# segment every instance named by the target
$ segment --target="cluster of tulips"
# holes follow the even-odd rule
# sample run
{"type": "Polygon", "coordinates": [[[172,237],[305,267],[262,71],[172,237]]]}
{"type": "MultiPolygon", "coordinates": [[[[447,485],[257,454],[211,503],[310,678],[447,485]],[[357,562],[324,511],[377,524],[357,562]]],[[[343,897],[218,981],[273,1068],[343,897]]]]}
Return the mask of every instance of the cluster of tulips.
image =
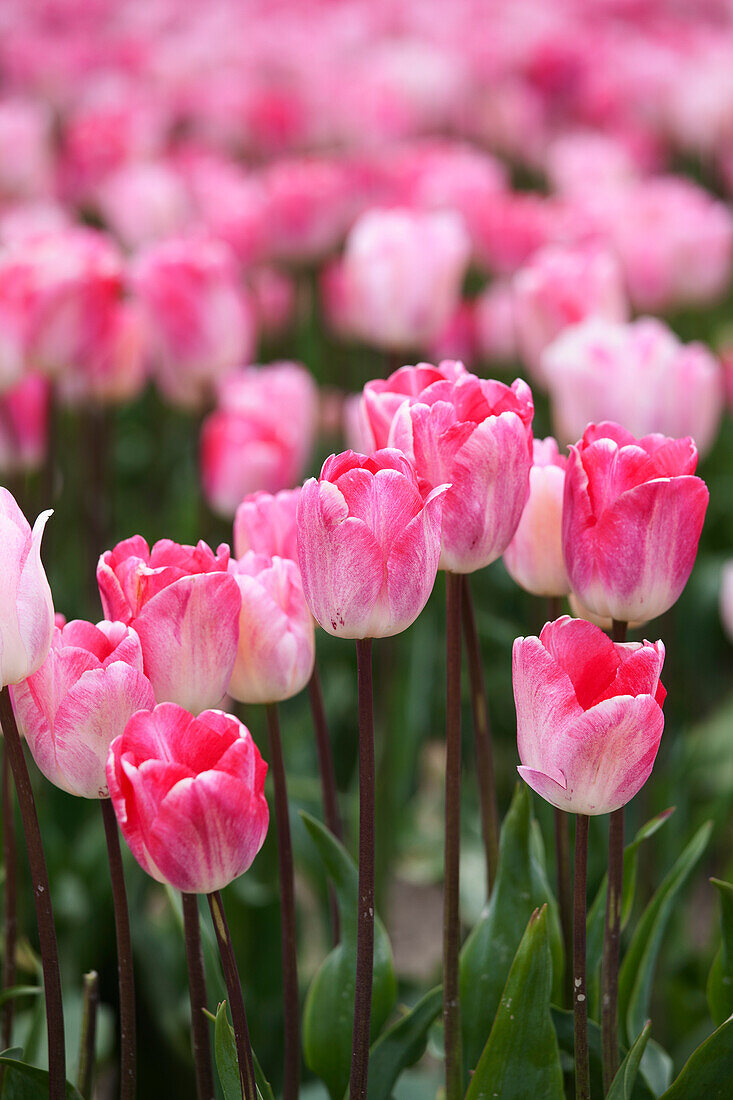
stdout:
{"type": "MultiPolygon", "coordinates": [[[[286,780],[277,705],[309,685],[317,726],[326,822],[340,836],[330,749],[315,665],[314,622],[335,637],[356,640],[358,677],[359,799],[358,923],[349,1096],[367,1098],[375,935],[372,641],[409,629],[431,596],[438,569],[446,573],[446,746],[443,1004],[446,1097],[464,1097],[461,1011],[459,893],[461,790],[461,637],[465,636],[474,696],[484,696],[474,722],[489,884],[495,880],[499,838],[491,745],[468,576],[501,557],[520,586],[549,600],[555,613],[538,637],[517,638],[512,659],[520,776],[556,810],[561,911],[575,1017],[575,1077],[577,1098],[590,1097],[585,955],[586,861],[589,816],[611,814],[602,983],[603,1075],[611,1090],[619,1059],[617,1004],[625,807],[652,772],[663,729],[663,642],[626,642],[626,629],[657,617],[675,604],[692,570],[708,502],[708,488],[695,474],[698,452],[691,438],[636,437],[615,422],[590,424],[566,459],[553,439],[532,440],[533,401],[528,384],[481,379],[456,361],[406,366],[365,386],[357,410],[366,453],[347,451],[326,459],[319,477],[280,494],[254,493],[238,506],[231,550],[130,537],[99,557],[97,580],[105,617],[99,624],[56,618],[39,551],[47,511],[31,529],[10,493],[3,488],[1,541],[6,574],[0,635],[3,690],[0,705],[6,752],[14,775],[31,863],[45,978],[49,1043],[49,1091],[53,1100],[64,1095],[63,1017],[48,878],[19,733],[46,777],[69,794],[101,801],[114,888],[120,970],[121,1096],[132,1097],[135,1083],[134,1007],[129,925],[116,825],[144,871],[183,894],[199,1100],[214,1095],[196,894],[208,895],[229,993],[242,1097],[257,1100],[257,1084],[242,995],[220,891],[252,865],[268,830],[264,759],[249,732],[236,717],[216,708],[225,698],[266,707],[274,784],[282,914],[285,1100],[297,1099],[300,1079],[300,1038],[293,871],[286,780]],[[574,904],[570,901],[567,814],[576,814],[574,904]],[[560,615],[567,594],[584,618],[560,615]]],[[[557,1044],[553,1061],[538,1068],[537,1095],[556,1096],[557,1044]]],[[[469,1054],[472,1100],[489,1080],[469,1054]]],[[[481,1043],[493,1045],[490,1019],[481,1043]]]]}

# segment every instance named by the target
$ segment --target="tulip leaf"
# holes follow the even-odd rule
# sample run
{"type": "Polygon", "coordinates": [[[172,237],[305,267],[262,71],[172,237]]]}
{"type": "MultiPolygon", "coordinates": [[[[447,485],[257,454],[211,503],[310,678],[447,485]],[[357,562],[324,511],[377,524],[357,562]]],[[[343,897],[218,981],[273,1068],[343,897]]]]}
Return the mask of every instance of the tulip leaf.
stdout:
{"type": "MultiPolygon", "coordinates": [[[[604,876],[588,913],[587,924],[587,969],[590,1004],[595,1004],[599,980],[603,943],[607,889],[607,875],[604,876]]],[[[674,812],[675,807],[671,807],[648,821],[638,830],[634,838],[625,848],[623,869],[622,910],[621,926],[625,928],[630,917],[634,899],[637,872],[638,850],[643,842],[651,837],[661,828],[674,812]]]]}
{"type": "MultiPolygon", "coordinates": [[[[2,1094],[3,1100],[48,1100],[49,1092],[49,1075],[47,1071],[28,1064],[10,1056],[15,1051],[7,1051],[0,1054],[0,1066],[4,1067],[2,1094]]],[[[67,1081],[65,1095],[67,1100],[82,1100],[81,1095],[75,1086],[67,1081]]]]}
{"type": "MultiPolygon", "coordinates": [[[[574,1053],[574,1020],[572,1011],[564,1010],[552,1005],[552,1016],[563,1060],[567,1095],[574,1095],[573,1057],[574,1053]]],[[[591,1096],[603,1096],[602,1063],[602,1047],[600,1026],[589,1018],[588,1030],[591,1084],[591,1096]]],[[[637,1074],[630,1095],[633,1100],[656,1100],[658,1093],[652,1089],[642,1074],[637,1074]]],[[[622,1048],[622,1056],[626,1048],[622,1048]]]]}
{"type": "Polygon", "coordinates": [[[731,1094],[731,1083],[733,1079],[733,1019],[729,1019],[708,1037],[690,1056],[677,1078],[663,1094],[660,1100],[692,1100],[697,1097],[706,1100],[727,1100],[731,1094]]]}
{"type": "Polygon", "coordinates": [[[632,1100],[635,1082],[641,1061],[648,1042],[652,1023],[648,1020],[644,1027],[627,1053],[620,1066],[614,1078],[605,1100],[632,1100]]]}
{"type": "MultiPolygon", "coordinates": [[[[215,1054],[217,1070],[225,1100],[241,1100],[242,1095],[234,1030],[227,1017],[226,1002],[221,1002],[218,1007],[215,1019],[215,1054]]],[[[253,1056],[258,1100],[274,1100],[274,1095],[271,1087],[265,1078],[253,1050],[253,1056]]]]}
{"type": "Polygon", "coordinates": [[[524,1100],[528,1097],[541,1097],[545,1100],[564,1100],[564,1090],[559,1048],[550,1012],[553,967],[549,943],[547,906],[533,913],[523,936],[511,967],[490,1034],[466,1094],[466,1100],[524,1100]]]}
{"type": "Polygon", "coordinates": [[[490,1033],[508,975],[521,938],[522,931],[533,911],[548,903],[548,935],[553,965],[554,989],[560,989],[562,979],[562,941],[557,911],[546,873],[533,838],[530,790],[525,784],[518,784],[502,827],[497,875],[488,906],[466,941],[461,954],[460,990],[462,1007],[464,1053],[466,1078],[476,1065],[490,1033]]]}
{"type": "Polygon", "coordinates": [[[20,997],[36,995],[43,991],[42,986],[22,985],[13,985],[0,991],[0,1008],[9,1001],[20,997]]]}
{"type": "Polygon", "coordinates": [[[715,957],[710,971],[707,987],[707,997],[711,1016],[715,1025],[719,1026],[733,1014],[733,884],[714,878],[710,881],[719,890],[721,906],[721,945],[715,957]]]}
{"type": "Polygon", "coordinates": [[[431,990],[420,999],[414,1007],[380,1036],[370,1051],[367,1100],[380,1100],[390,1096],[401,1071],[418,1061],[425,1051],[428,1030],[440,1012],[442,1005],[442,987],[438,986],[431,990]]]}
{"type": "MultiPolygon", "coordinates": [[[[342,1100],[348,1086],[351,1056],[355,982],[358,903],[358,872],[353,860],[326,827],[306,812],[300,813],[334,887],[341,919],[341,941],[328,955],[312,980],[306,999],[303,1018],[303,1046],[306,1064],[325,1083],[332,1100],[342,1100]]],[[[396,1000],[397,987],[389,938],[379,918],[375,914],[374,937],[374,973],[372,998],[371,1041],[376,1039],[392,1010],[396,1000]]]]}
{"type": "Polygon", "coordinates": [[[642,1029],[648,1017],[649,1004],[656,961],[666,927],[678,893],[697,862],[701,857],[710,837],[712,822],[706,822],[696,833],[666,876],[642,915],[636,928],[622,965],[619,976],[619,1019],[626,1022],[627,1035],[637,1035],[642,1029]]]}

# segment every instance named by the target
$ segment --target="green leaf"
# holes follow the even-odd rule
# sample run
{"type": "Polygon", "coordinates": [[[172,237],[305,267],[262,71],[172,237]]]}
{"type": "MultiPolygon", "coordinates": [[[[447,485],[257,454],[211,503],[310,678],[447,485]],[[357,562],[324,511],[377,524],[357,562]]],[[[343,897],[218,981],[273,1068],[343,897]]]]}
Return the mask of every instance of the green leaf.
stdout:
{"type": "Polygon", "coordinates": [[[719,1026],[733,1014],[733,884],[714,878],[710,880],[719,891],[721,906],[721,945],[712,964],[707,985],[707,999],[714,1025],[719,1026]]]}
{"type": "MultiPolygon", "coordinates": [[[[215,1054],[217,1069],[225,1100],[241,1100],[241,1088],[234,1030],[227,1017],[226,1002],[221,1002],[218,1007],[215,1019],[215,1054]]],[[[253,1051],[257,1095],[260,1100],[274,1100],[274,1095],[271,1087],[265,1077],[256,1056],[253,1051]]]]}
{"type": "Polygon", "coordinates": [[[631,1100],[633,1093],[634,1085],[641,1061],[649,1038],[651,1027],[651,1021],[648,1021],[627,1053],[616,1074],[607,1095],[606,1100],[631,1100]]]}
{"type": "MultiPolygon", "coordinates": [[[[301,812],[302,819],[314,842],[325,868],[333,883],[341,917],[341,941],[328,955],[312,980],[306,999],[303,1018],[303,1046],[306,1064],[326,1085],[332,1100],[342,1100],[349,1081],[352,1039],[355,980],[358,902],[358,873],[355,864],[343,847],[321,823],[305,812],[301,812]]],[[[371,1041],[377,1038],[395,1003],[397,989],[391,950],[387,934],[379,918],[375,916],[374,939],[374,974],[372,1000],[371,1041]]]]}
{"type": "Polygon", "coordinates": [[[544,867],[539,860],[536,841],[533,837],[530,791],[524,783],[518,785],[502,827],[497,877],[486,912],[468,937],[461,953],[460,968],[460,990],[462,1009],[464,1054],[466,1078],[477,1063],[492,1027],[506,981],[524,929],[532,912],[544,904],[549,904],[547,921],[555,987],[559,989],[562,979],[562,940],[557,912],[544,867]]]}
{"type": "Polygon", "coordinates": [[[693,1052],[677,1078],[663,1094],[661,1100],[727,1100],[731,1094],[731,1083],[733,1079],[733,1019],[726,1021],[693,1052]]]}
{"type": "Polygon", "coordinates": [[[706,822],[697,832],[666,876],[642,915],[634,933],[619,974],[619,1019],[626,1022],[627,1036],[637,1035],[642,1029],[648,1017],[650,997],[656,961],[668,920],[671,914],[677,894],[701,856],[708,842],[712,826],[712,822],[706,822]]]}
{"type": "Polygon", "coordinates": [[[524,1100],[528,1097],[541,1097],[545,1100],[564,1100],[564,1090],[559,1048],[550,1013],[550,1002],[552,983],[552,961],[549,943],[547,909],[544,905],[541,911],[533,913],[513,961],[490,1034],[466,1095],[466,1100],[524,1100]]]}
{"type": "MultiPolygon", "coordinates": [[[[631,914],[635,893],[638,857],[638,850],[642,843],[654,835],[674,813],[676,807],[671,807],[651,819],[640,828],[633,839],[624,849],[622,904],[622,914],[621,927],[625,929],[631,914]]],[[[587,924],[587,968],[590,1003],[594,1003],[601,962],[603,943],[607,889],[607,875],[604,876],[588,913],[587,924]]]]}
{"type": "Polygon", "coordinates": [[[20,985],[16,985],[7,988],[0,991],[0,1007],[12,999],[39,994],[43,991],[42,986],[20,985]]]}
{"type": "MultiPolygon", "coordinates": [[[[9,1056],[9,1052],[4,1052],[0,1057],[0,1065],[6,1067],[3,1082],[2,1096],[4,1100],[48,1100],[49,1092],[49,1076],[48,1072],[9,1056]]],[[[82,1100],[81,1095],[73,1084],[66,1082],[66,1100],[82,1100]]]]}
{"type": "MultiPolygon", "coordinates": [[[[565,1076],[566,1092],[568,1096],[574,1095],[573,1059],[574,1055],[574,1020],[572,1011],[564,1010],[553,1005],[551,1012],[560,1048],[565,1076]]],[[[588,1029],[591,1081],[591,1096],[598,1097],[603,1096],[602,1065],[602,1047],[600,1026],[589,1018],[588,1029]]],[[[656,1100],[657,1094],[640,1073],[636,1078],[631,1095],[633,1100],[656,1100]]],[[[625,1055],[625,1047],[620,1052],[625,1055]]]]}
{"type": "Polygon", "coordinates": [[[428,1030],[440,1012],[442,1004],[442,987],[438,986],[427,993],[413,1008],[381,1035],[370,1051],[368,1087],[368,1100],[381,1100],[390,1096],[401,1072],[419,1060],[425,1050],[428,1030]]]}

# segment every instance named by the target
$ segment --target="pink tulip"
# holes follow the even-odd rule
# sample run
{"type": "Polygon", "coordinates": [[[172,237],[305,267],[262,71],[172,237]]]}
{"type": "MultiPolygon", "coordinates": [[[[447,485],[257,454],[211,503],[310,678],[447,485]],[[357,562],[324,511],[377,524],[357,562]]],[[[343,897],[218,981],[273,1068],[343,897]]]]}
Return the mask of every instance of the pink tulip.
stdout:
{"type": "Polygon", "coordinates": [[[55,629],[50,651],[41,668],[12,690],[13,703],[20,730],[24,735],[38,767],[48,779],[63,790],[83,798],[105,798],[109,796],[105,768],[111,742],[123,732],[130,717],[138,710],[151,710],[155,702],[152,686],[143,673],[143,656],[138,636],[132,628],[118,622],[103,621],[96,626],[78,619],[55,629]]]}
{"type": "Polygon", "coordinates": [[[101,182],[96,201],[105,222],[128,249],[136,249],[155,241],[183,232],[191,220],[191,202],[184,182],[177,171],[165,161],[153,162],[128,162],[101,182]]]}
{"type": "Polygon", "coordinates": [[[477,346],[475,308],[473,301],[462,301],[456,308],[441,331],[430,343],[427,349],[430,358],[437,362],[448,359],[457,360],[470,365],[477,359],[477,346]]]}
{"type": "Polygon", "coordinates": [[[163,703],[151,711],[139,711],[130,719],[122,735],[113,740],[107,764],[108,787],[122,833],[140,866],[152,877],[185,893],[209,893],[223,888],[249,868],[265,840],[269,817],[264,785],[267,768],[247,728],[233,716],[209,709],[195,717],[174,703],[163,703]]]}
{"type": "Polygon", "coordinates": [[[196,547],[180,545],[166,539],[157,541],[151,550],[140,535],[125,540],[101,556],[97,569],[97,579],[105,618],[133,626],[139,636],[143,654],[144,672],[151,682],[158,702],[173,701],[196,713],[220,701],[224,697],[236,656],[241,598],[236,581],[228,573],[230,551],[223,543],[215,553],[201,540],[196,547]]]}
{"type": "Polygon", "coordinates": [[[572,590],[593,613],[621,621],[647,621],[666,611],[679,597],[693,567],[709,498],[705,482],[694,476],[698,456],[693,440],[651,435],[638,440],[618,424],[607,422],[589,426],[578,444],[571,447],[566,474],[563,520],[563,552],[572,590]]]}
{"type": "Polygon", "coordinates": [[[248,267],[262,260],[267,238],[267,198],[262,182],[230,158],[196,147],[185,151],[176,158],[176,166],[187,188],[196,212],[195,225],[200,224],[214,238],[225,243],[231,250],[239,263],[248,267]]]}
{"type": "Polygon", "coordinates": [[[420,480],[428,487],[451,483],[445,499],[440,567],[451,572],[470,573],[489,564],[502,554],[513,537],[529,494],[529,472],[532,460],[532,430],[533,406],[530,388],[519,379],[509,387],[497,381],[480,379],[467,373],[450,380],[432,381],[421,393],[403,402],[395,413],[390,430],[390,445],[399,448],[413,460],[420,480]]]}
{"type": "Polygon", "coordinates": [[[297,563],[298,559],[297,542],[297,506],[301,491],[299,487],[272,494],[262,491],[246,496],[237,509],[234,522],[233,539],[234,552],[237,558],[241,558],[249,551],[254,551],[258,554],[291,559],[297,563]]]}
{"type": "Polygon", "coordinates": [[[733,561],[728,560],[724,565],[723,570],[720,592],[720,614],[724,629],[729,640],[733,643],[733,561]]]}
{"type": "Polygon", "coordinates": [[[0,470],[10,474],[38,469],[44,460],[47,442],[49,401],[49,382],[39,374],[29,373],[12,388],[0,396],[0,470]]]}
{"type": "Polygon", "coordinates": [[[133,286],[144,311],[156,381],[164,395],[172,402],[187,407],[199,407],[212,395],[216,383],[228,372],[249,360],[254,345],[254,325],[250,307],[238,282],[234,257],[224,243],[203,237],[174,238],[151,246],[138,257],[133,269],[133,286]]]}
{"type": "Polygon", "coordinates": [[[514,278],[514,314],[517,340],[522,359],[538,380],[544,380],[542,352],[562,331],[590,317],[601,317],[611,321],[623,322],[628,318],[629,310],[619,265],[612,253],[596,245],[570,247],[550,246],[537,252],[514,278]]]}
{"type": "Polygon", "coordinates": [[[509,363],[519,358],[514,310],[514,291],[510,280],[495,280],[479,295],[474,304],[474,324],[477,354],[482,359],[490,363],[509,363]]]}
{"type": "Polygon", "coordinates": [[[296,284],[293,278],[274,267],[259,266],[248,273],[248,284],[251,294],[253,307],[257,321],[257,330],[268,336],[276,336],[287,330],[293,325],[296,313],[296,284]]]}
{"type": "Polygon", "coordinates": [[[560,454],[555,439],[548,436],[545,440],[533,439],[533,461],[529,477],[529,496],[515,533],[503,556],[504,563],[512,579],[524,589],[537,596],[560,597],[571,591],[564,563],[562,545],[562,520],[566,457],[560,454]]]}
{"type": "Polygon", "coordinates": [[[8,99],[0,104],[0,199],[7,199],[37,197],[50,194],[53,182],[52,130],[52,115],[46,103],[40,98],[28,99],[8,99]]]}
{"type": "Polygon", "coordinates": [[[367,382],[363,389],[362,407],[363,429],[365,437],[369,442],[369,450],[383,448],[388,445],[393,420],[398,408],[409,398],[415,398],[435,382],[456,380],[467,372],[462,362],[454,360],[443,360],[436,367],[429,363],[419,363],[415,366],[406,365],[393,372],[387,379],[377,379],[367,382]]]}
{"type": "Polygon", "coordinates": [[[522,764],[517,770],[530,787],[553,805],[568,812],[591,815],[610,813],[628,803],[638,792],[651,774],[664,727],[662,705],[666,692],[660,681],[665,652],[663,643],[614,643],[595,625],[566,616],[546,624],[538,637],[517,638],[513,651],[513,677],[519,754],[522,764]]]}
{"type": "Polygon", "coordinates": [[[722,368],[712,353],[701,343],[682,344],[665,323],[654,318],[640,318],[628,324],[615,324],[610,321],[593,318],[564,332],[546,349],[542,359],[544,376],[550,392],[554,420],[559,437],[568,443],[579,439],[588,423],[614,419],[637,436],[658,432],[673,437],[692,435],[701,455],[709,450],[717,434],[723,406],[724,381],[722,368]]]}
{"type": "Polygon", "coordinates": [[[347,288],[348,313],[355,335],[368,344],[395,351],[423,348],[440,333],[459,302],[462,283],[469,259],[470,245],[462,219],[452,212],[416,212],[404,209],[381,210],[373,209],[363,214],[350,231],[345,248],[342,272],[347,288]]]}
{"type": "Polygon", "coordinates": [[[311,262],[319,259],[335,248],[344,234],[353,213],[353,190],[347,166],[334,159],[304,157],[275,160],[261,175],[267,203],[266,224],[269,240],[269,253],[273,258],[299,262],[311,262]]]}
{"type": "Polygon", "coordinates": [[[277,556],[271,557],[250,550],[236,561],[230,562],[230,570],[240,589],[242,600],[239,624],[239,641],[238,652],[228,690],[230,696],[243,703],[275,703],[289,698],[302,690],[312,675],[315,658],[315,641],[313,620],[305,600],[298,564],[293,560],[277,556]]]}
{"type": "Polygon", "coordinates": [[[244,497],[261,490],[273,493],[291,487],[301,479],[312,448],[318,418],[318,392],[312,376],[300,364],[283,362],[237,372],[229,376],[219,388],[219,408],[205,420],[202,431],[200,459],[202,483],[207,500],[214,512],[230,518],[244,497]]]}
{"type": "Polygon", "coordinates": [[[562,135],[552,142],[545,155],[545,168],[553,190],[567,196],[582,195],[632,183],[639,177],[639,167],[627,146],[610,135],[590,130],[586,131],[573,131],[562,135]]]}
{"type": "Polygon", "coordinates": [[[140,394],[147,380],[147,366],[145,354],[146,329],[138,303],[124,299],[110,315],[107,332],[84,361],[80,363],[78,369],[63,376],[59,383],[59,392],[64,401],[75,406],[86,401],[104,404],[119,404],[128,402],[140,394]]]}
{"type": "Polygon", "coordinates": [[[382,449],[368,457],[349,451],[329,457],[323,466],[319,480],[312,478],[304,484],[298,504],[298,551],[305,596],[314,618],[328,633],[347,638],[385,637],[404,631],[420,614],[433,588],[440,555],[440,538],[444,484],[431,490],[422,490],[409,459],[394,449],[382,449]]]}
{"type": "Polygon", "coordinates": [[[51,511],[44,511],[38,517],[32,530],[11,493],[6,488],[0,488],[0,543],[3,565],[3,582],[0,588],[0,686],[19,683],[41,667],[48,653],[53,633],[54,613],[51,591],[41,562],[40,549],[43,532],[51,511]]]}

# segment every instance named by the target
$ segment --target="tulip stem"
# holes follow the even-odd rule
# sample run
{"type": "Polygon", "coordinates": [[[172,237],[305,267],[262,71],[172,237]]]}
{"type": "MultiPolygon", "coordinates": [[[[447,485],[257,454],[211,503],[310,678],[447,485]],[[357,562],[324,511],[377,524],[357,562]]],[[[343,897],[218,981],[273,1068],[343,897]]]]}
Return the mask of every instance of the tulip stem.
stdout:
{"type": "Polygon", "coordinates": [[[367,1094],[373,972],[375,887],[375,763],[373,713],[372,646],[371,638],[356,641],[357,657],[359,736],[359,845],[357,950],[354,1015],[349,1100],[366,1100],[367,1094]]]}
{"type": "MultiPolygon", "coordinates": [[[[607,890],[602,965],[602,989],[601,1010],[602,1056],[604,1094],[609,1090],[619,1064],[618,1029],[618,982],[623,881],[624,825],[624,807],[610,813],[607,890]]],[[[612,627],[612,640],[620,644],[626,640],[627,623],[614,619],[612,627]]]]}
{"type": "Polygon", "coordinates": [[[198,1100],[214,1100],[215,1094],[209,1035],[209,1026],[205,1013],[207,1006],[207,989],[200,931],[198,900],[196,894],[182,893],[182,902],[192,1027],[192,1040],[198,1100]]]}
{"type": "Polygon", "coordinates": [[[586,926],[587,860],[589,819],[587,815],[577,814],[576,820],[573,940],[573,996],[574,1018],[575,1080],[575,1100],[590,1100],[590,1076],[588,1034],[588,1015],[586,977],[586,926]]]}
{"type": "MultiPolygon", "coordinates": [[[[343,830],[339,811],[335,771],[328,726],[318,668],[314,664],[314,670],[308,685],[309,698],[316,740],[316,746],[321,783],[323,811],[325,824],[339,841],[343,841],[343,830]]],[[[334,945],[340,941],[340,920],[334,887],[329,883],[328,891],[330,916],[334,945]]]]}
{"type": "MultiPolygon", "coordinates": [[[[16,984],[17,969],[16,960],[17,930],[17,860],[15,826],[15,815],[10,764],[7,751],[4,747],[2,769],[2,798],[3,852],[5,875],[5,912],[4,945],[3,988],[8,989],[16,984]]],[[[14,1013],[14,998],[11,997],[4,1005],[2,1023],[2,1049],[8,1049],[12,1044],[12,1033],[14,1013]]]]}
{"type": "Polygon", "coordinates": [[[100,803],[106,838],[113,898],[117,949],[120,1011],[120,1100],[134,1100],[136,1085],[136,1037],[133,956],[128,907],[117,821],[111,799],[103,798],[100,803]]]}
{"type": "Polygon", "coordinates": [[[214,891],[207,896],[218,945],[228,992],[236,1045],[241,1091],[243,1100],[257,1100],[254,1066],[254,1062],[242,991],[233,947],[220,891],[214,891]]]}
{"type": "Polygon", "coordinates": [[[83,1002],[77,1077],[77,1087],[84,1100],[91,1100],[95,1059],[97,1014],[99,999],[99,979],[96,971],[90,971],[84,975],[83,984],[83,1002]]]}
{"type": "Polygon", "coordinates": [[[446,747],[443,941],[443,1010],[446,1088],[446,1100],[459,1100],[463,1097],[461,1020],[459,994],[460,904],[460,807],[461,785],[461,619],[463,576],[447,572],[446,577],[446,747]]]}
{"type": "Polygon", "coordinates": [[[66,1092],[66,1078],[63,1007],[57,943],[47,869],[33,792],[8,689],[6,685],[0,692],[0,720],[17,793],[32,878],[44,982],[48,1038],[49,1100],[64,1100],[66,1092]]]}
{"type": "Polygon", "coordinates": [[[300,1025],[297,962],[297,936],[294,885],[294,870],[286,778],[277,704],[272,702],[266,706],[271,760],[274,784],[281,906],[281,933],[285,1035],[283,1100],[297,1100],[300,1076],[300,1025]]]}
{"type": "Polygon", "coordinates": [[[477,772],[486,869],[487,897],[490,893],[496,876],[499,845],[499,823],[490,717],[478,635],[468,575],[463,578],[463,598],[462,602],[463,634],[466,647],[470,684],[477,772]]]}

